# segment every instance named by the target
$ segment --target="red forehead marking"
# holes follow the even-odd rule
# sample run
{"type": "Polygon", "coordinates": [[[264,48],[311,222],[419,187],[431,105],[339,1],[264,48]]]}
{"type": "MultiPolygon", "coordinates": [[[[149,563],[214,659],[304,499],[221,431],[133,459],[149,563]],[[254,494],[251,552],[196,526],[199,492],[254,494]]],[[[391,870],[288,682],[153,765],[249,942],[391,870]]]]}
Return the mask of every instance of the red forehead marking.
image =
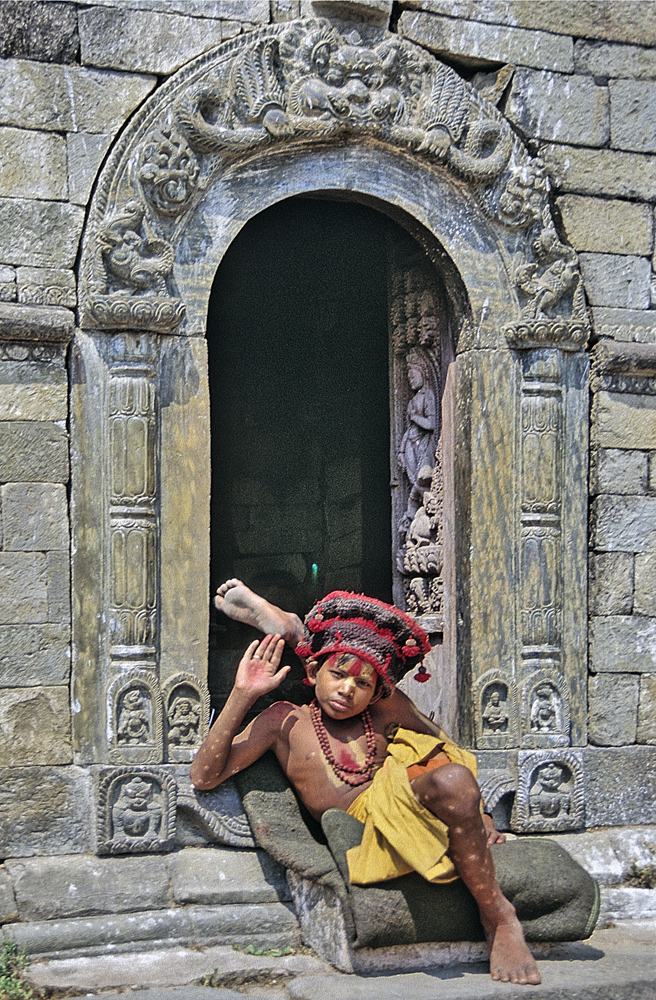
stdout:
{"type": "MultiPolygon", "coordinates": [[[[346,657],[350,658],[349,654],[339,653],[334,653],[328,658],[327,663],[329,667],[343,667],[342,660],[346,657]]],[[[363,667],[363,661],[356,658],[347,671],[349,676],[353,676],[357,677],[361,675],[363,667]]]]}

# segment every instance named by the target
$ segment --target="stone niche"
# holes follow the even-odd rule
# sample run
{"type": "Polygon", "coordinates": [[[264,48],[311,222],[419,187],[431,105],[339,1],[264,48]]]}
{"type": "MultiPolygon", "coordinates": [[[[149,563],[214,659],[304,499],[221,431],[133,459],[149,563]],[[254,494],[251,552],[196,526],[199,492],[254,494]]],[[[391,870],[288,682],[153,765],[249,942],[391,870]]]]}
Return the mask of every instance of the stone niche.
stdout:
{"type": "MultiPolygon", "coordinates": [[[[348,31],[326,19],[279,23],[241,36],[203,54],[170,79],[145,103],[109,154],[87,218],[81,267],[81,326],[72,346],[73,695],[77,707],[72,733],[77,764],[115,765],[115,777],[102,778],[102,850],[123,850],[139,824],[133,813],[150,816],[145,837],[156,850],[168,844],[166,817],[171,795],[156,765],[187,761],[207,728],[207,642],[209,605],[209,395],[205,338],[209,296],[216,271],[235,235],[254,216],[287,197],[320,193],[324,197],[358,200],[396,219],[417,241],[417,259],[411,266],[397,263],[390,291],[391,435],[399,475],[393,497],[395,600],[424,623],[435,643],[423,674],[407,681],[424,711],[439,713],[446,727],[483,752],[494,751],[494,767],[514,774],[519,747],[554,750],[585,743],[585,644],[588,328],[575,252],[560,242],[548,206],[548,180],[541,160],[531,157],[498,109],[432,55],[375,24],[354,24],[348,31]]],[[[542,772],[534,767],[518,825],[551,829],[551,807],[533,789],[542,772]]],[[[561,750],[556,760],[571,803],[582,786],[576,763],[561,750]]]]}

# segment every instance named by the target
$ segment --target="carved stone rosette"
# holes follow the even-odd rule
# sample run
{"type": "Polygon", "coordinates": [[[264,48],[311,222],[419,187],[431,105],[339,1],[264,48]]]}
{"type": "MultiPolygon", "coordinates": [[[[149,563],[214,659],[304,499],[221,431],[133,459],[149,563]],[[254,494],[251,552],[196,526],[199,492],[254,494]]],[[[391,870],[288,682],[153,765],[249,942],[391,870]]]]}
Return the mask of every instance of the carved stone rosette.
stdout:
{"type": "Polygon", "coordinates": [[[169,678],[163,686],[162,691],[165,725],[165,743],[167,760],[171,762],[190,762],[205,736],[208,726],[210,707],[210,698],[208,688],[202,688],[195,676],[187,672],[180,672],[169,678]]]}
{"type": "Polygon", "coordinates": [[[176,805],[177,791],[175,779],[161,769],[121,767],[103,770],[99,773],[97,788],[97,854],[139,853],[171,850],[176,829],[176,805]]]}
{"type": "Polygon", "coordinates": [[[500,670],[493,669],[488,671],[476,680],[473,689],[473,699],[475,707],[476,745],[478,749],[499,749],[517,746],[519,735],[517,695],[515,683],[500,670]]]}
{"type": "Polygon", "coordinates": [[[549,751],[538,751],[531,753],[520,753],[518,785],[511,816],[511,828],[518,833],[556,832],[581,829],[585,822],[583,770],[581,754],[571,749],[556,753],[549,751]]]}

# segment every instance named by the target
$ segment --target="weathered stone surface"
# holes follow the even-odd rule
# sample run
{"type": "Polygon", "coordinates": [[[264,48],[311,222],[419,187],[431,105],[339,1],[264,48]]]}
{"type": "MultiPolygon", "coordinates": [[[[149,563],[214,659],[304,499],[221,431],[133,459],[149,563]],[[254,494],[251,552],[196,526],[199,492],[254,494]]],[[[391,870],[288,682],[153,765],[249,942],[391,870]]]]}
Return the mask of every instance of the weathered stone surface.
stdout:
{"type": "Polygon", "coordinates": [[[79,45],[77,28],[76,5],[72,3],[47,1],[41,2],[30,0],[5,0],[2,6],[2,18],[0,22],[0,58],[16,57],[47,62],[68,63],[75,61],[79,45]]]}
{"type": "Polygon", "coordinates": [[[592,440],[602,448],[652,449],[656,447],[656,396],[642,396],[635,393],[602,392],[595,393],[592,411],[592,440]]]}
{"type": "Polygon", "coordinates": [[[541,147],[540,154],[546,163],[553,185],[561,191],[593,195],[654,200],[656,196],[656,160],[652,157],[639,154],[603,149],[588,149],[567,145],[548,144],[541,147]]]}
{"type": "Polygon", "coordinates": [[[656,82],[626,80],[610,80],[609,86],[610,98],[610,128],[611,146],[617,149],[632,150],[638,152],[656,152],[656,82]]]}
{"type": "Polygon", "coordinates": [[[0,421],[45,421],[66,420],[68,391],[67,374],[63,365],[24,361],[0,361],[0,421]]]}
{"type": "Polygon", "coordinates": [[[656,492],[656,452],[651,452],[649,460],[649,490],[656,492]]]}
{"type": "MultiPolygon", "coordinates": [[[[393,3],[388,0],[299,0],[298,4],[299,14],[293,16],[312,17],[333,16],[361,20],[371,23],[376,22],[385,26],[389,23],[393,8],[393,3]]],[[[277,5],[279,13],[287,8],[291,13],[295,5],[293,0],[285,0],[277,5]]]]}
{"type": "Polygon", "coordinates": [[[595,548],[602,551],[642,552],[656,548],[656,497],[619,497],[604,495],[598,497],[593,504],[593,540],[595,548]]]}
{"type": "Polygon", "coordinates": [[[656,890],[626,886],[627,887],[609,888],[602,892],[599,926],[603,927],[609,922],[639,920],[653,920],[656,916],[656,890]]]}
{"type": "Polygon", "coordinates": [[[636,675],[608,674],[599,674],[590,678],[588,689],[588,733],[591,744],[599,746],[621,746],[634,743],[636,738],[638,698],[640,678],[636,675]]]}
{"type": "Polygon", "coordinates": [[[19,60],[8,60],[0,65],[0,124],[50,131],[83,132],[115,134],[132,111],[142,102],[155,86],[156,80],[153,76],[133,75],[85,69],[77,66],[58,66],[19,60]]]}
{"type": "Polygon", "coordinates": [[[548,839],[553,840],[570,853],[601,886],[621,884],[634,863],[641,866],[651,864],[656,850],[656,832],[653,826],[643,825],[632,825],[619,829],[615,828],[566,834],[548,835],[548,839]]]}
{"type": "Polygon", "coordinates": [[[557,199],[557,205],[560,210],[567,240],[576,250],[615,254],[650,255],[653,245],[653,215],[651,206],[631,203],[627,201],[585,197],[577,195],[566,195],[557,199]]]}
{"type": "Polygon", "coordinates": [[[575,37],[604,39],[629,42],[645,46],[656,45],[656,17],[653,10],[639,0],[624,0],[620,5],[616,6],[594,0],[542,0],[538,3],[532,3],[525,0],[404,0],[403,6],[409,8],[420,8],[454,17],[462,17],[491,23],[514,25],[521,27],[570,34],[575,37]]]}
{"type": "Polygon", "coordinates": [[[0,626],[0,687],[20,687],[40,685],[52,686],[67,684],[70,671],[70,630],[60,625],[49,623],[29,626],[7,625],[0,626]]]}
{"type": "Polygon", "coordinates": [[[0,593],[2,597],[0,604],[0,624],[14,624],[43,623],[48,621],[47,568],[46,556],[40,553],[10,552],[0,552],[0,593]]]}
{"type": "Polygon", "coordinates": [[[73,854],[65,856],[7,860],[6,868],[12,879],[21,921],[54,920],[69,917],[126,912],[148,909],[165,909],[170,902],[168,873],[160,857],[152,856],[120,858],[99,858],[94,856],[73,854]]]}
{"type": "Polygon", "coordinates": [[[16,420],[0,422],[0,481],[7,482],[33,481],[62,483],[68,481],[68,444],[66,432],[54,423],[16,420]]]}
{"type": "Polygon", "coordinates": [[[19,267],[17,271],[17,296],[19,302],[40,305],[49,305],[69,307],[75,307],[77,299],[75,275],[72,270],[49,268],[19,267]]]}
{"type": "Polygon", "coordinates": [[[170,74],[192,58],[223,41],[221,20],[195,17],[183,17],[172,14],[100,7],[93,7],[80,11],[79,18],[82,64],[104,68],[163,74],[170,74]]]}
{"type": "Polygon", "coordinates": [[[647,456],[644,452],[597,448],[592,455],[590,481],[592,495],[601,493],[634,495],[647,493],[647,456]]]}
{"type": "Polygon", "coordinates": [[[0,255],[8,263],[19,265],[54,267],[71,267],[75,260],[84,217],[82,208],[62,202],[32,201],[15,198],[1,198],[0,203],[0,255]]]}
{"type": "Polygon", "coordinates": [[[4,858],[91,851],[92,812],[89,785],[89,774],[76,766],[58,767],[23,767],[0,769],[0,838],[4,858]]]}
{"type": "Polygon", "coordinates": [[[117,7],[123,9],[156,11],[172,14],[182,14],[192,17],[218,18],[255,23],[267,23],[269,19],[269,0],[103,0],[102,7],[117,7]]]}
{"type": "Polygon", "coordinates": [[[656,344],[656,311],[645,311],[597,307],[592,309],[594,331],[598,337],[607,337],[619,341],[656,344]]]}
{"type": "Polygon", "coordinates": [[[211,904],[244,902],[253,903],[290,899],[284,870],[263,851],[236,851],[232,849],[207,848],[203,849],[188,849],[171,855],[165,860],[170,873],[173,898],[177,904],[211,904]]]}
{"type": "Polygon", "coordinates": [[[622,45],[588,41],[580,38],[574,44],[574,68],[576,73],[587,73],[594,76],[605,77],[616,77],[638,79],[656,77],[656,51],[652,48],[645,48],[635,45],[622,45]]]}
{"type": "Polygon", "coordinates": [[[615,553],[591,553],[590,558],[589,587],[589,610],[592,615],[629,615],[633,607],[633,567],[634,557],[630,553],[615,553]]]}
{"type": "Polygon", "coordinates": [[[637,742],[643,744],[656,745],[656,673],[652,674],[643,674],[640,679],[640,687],[638,713],[637,742]]]}
{"type": "Polygon", "coordinates": [[[596,85],[591,78],[583,76],[570,76],[519,68],[514,76],[506,108],[506,115],[526,136],[556,142],[597,147],[607,143],[609,135],[609,110],[607,89],[596,85]]]}
{"type": "Polygon", "coordinates": [[[635,746],[620,748],[589,748],[583,750],[586,802],[586,827],[627,825],[656,823],[656,748],[635,746]]]}
{"type": "Polygon", "coordinates": [[[645,553],[635,556],[635,581],[634,612],[639,615],[656,616],[656,553],[645,553]]]}
{"type": "Polygon", "coordinates": [[[11,879],[4,868],[0,868],[0,924],[7,923],[18,919],[18,912],[11,879]]]}
{"type": "Polygon", "coordinates": [[[50,551],[46,554],[47,570],[48,604],[48,621],[53,623],[66,624],[70,622],[71,604],[70,575],[70,556],[68,550],[63,551],[50,551]]]}
{"type": "Polygon", "coordinates": [[[0,766],[26,767],[32,765],[57,765],[71,763],[72,757],[69,694],[68,687],[35,687],[15,689],[0,689],[0,766]]]}
{"type": "Polygon", "coordinates": [[[399,31],[403,36],[440,56],[456,56],[471,64],[493,61],[571,73],[573,69],[573,44],[571,38],[563,35],[546,34],[542,32],[482,23],[476,20],[455,20],[451,17],[443,17],[428,13],[416,13],[405,11],[399,21],[399,31]]]}
{"type": "Polygon", "coordinates": [[[33,198],[49,200],[67,200],[67,171],[66,142],[62,137],[49,132],[30,131],[11,127],[0,127],[0,197],[33,198]]]}
{"type": "MultiPolygon", "coordinates": [[[[73,334],[74,322],[73,313],[67,309],[55,306],[44,307],[18,304],[0,303],[0,340],[36,341],[50,343],[68,343],[73,334]]],[[[15,360],[23,361],[28,359],[21,353],[15,360]]],[[[47,363],[51,366],[56,365],[53,358],[47,363]]]]}
{"type": "Polygon", "coordinates": [[[603,618],[595,618],[590,621],[590,668],[595,673],[656,673],[656,621],[652,618],[645,618],[637,616],[611,616],[603,618]]]}
{"type": "Polygon", "coordinates": [[[642,257],[583,252],[580,257],[585,289],[588,300],[592,306],[606,306],[627,309],[648,309],[650,302],[651,267],[648,259],[642,257]]]}
{"type": "Polygon", "coordinates": [[[111,135],[91,134],[84,132],[68,133],[66,138],[67,144],[69,198],[75,204],[86,205],[89,199],[92,186],[112,139],[111,135]]]}
{"type": "Polygon", "coordinates": [[[68,548],[67,492],[63,485],[46,483],[8,483],[1,487],[4,528],[4,548],[9,551],[27,551],[68,548]]]}
{"type": "Polygon", "coordinates": [[[15,269],[6,265],[0,265],[0,302],[11,302],[15,301],[17,296],[16,281],[16,273],[15,269]]]}

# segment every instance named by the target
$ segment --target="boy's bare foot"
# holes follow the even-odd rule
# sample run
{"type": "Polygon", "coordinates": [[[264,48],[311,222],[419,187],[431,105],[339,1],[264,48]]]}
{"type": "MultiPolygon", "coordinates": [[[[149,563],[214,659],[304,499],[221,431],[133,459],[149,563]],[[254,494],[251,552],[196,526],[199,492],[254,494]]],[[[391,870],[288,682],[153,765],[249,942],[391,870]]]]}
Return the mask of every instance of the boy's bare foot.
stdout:
{"type": "Polygon", "coordinates": [[[237,579],[233,578],[227,581],[218,588],[214,601],[216,607],[232,619],[252,626],[266,634],[278,634],[291,645],[296,646],[301,640],[304,633],[303,626],[297,615],[283,611],[255,593],[237,579]]]}
{"type": "Polygon", "coordinates": [[[495,928],[486,933],[490,954],[490,970],[492,978],[497,981],[536,985],[541,983],[541,977],[534,959],[526,944],[521,926],[516,916],[512,914],[505,920],[497,924],[495,928]]]}

